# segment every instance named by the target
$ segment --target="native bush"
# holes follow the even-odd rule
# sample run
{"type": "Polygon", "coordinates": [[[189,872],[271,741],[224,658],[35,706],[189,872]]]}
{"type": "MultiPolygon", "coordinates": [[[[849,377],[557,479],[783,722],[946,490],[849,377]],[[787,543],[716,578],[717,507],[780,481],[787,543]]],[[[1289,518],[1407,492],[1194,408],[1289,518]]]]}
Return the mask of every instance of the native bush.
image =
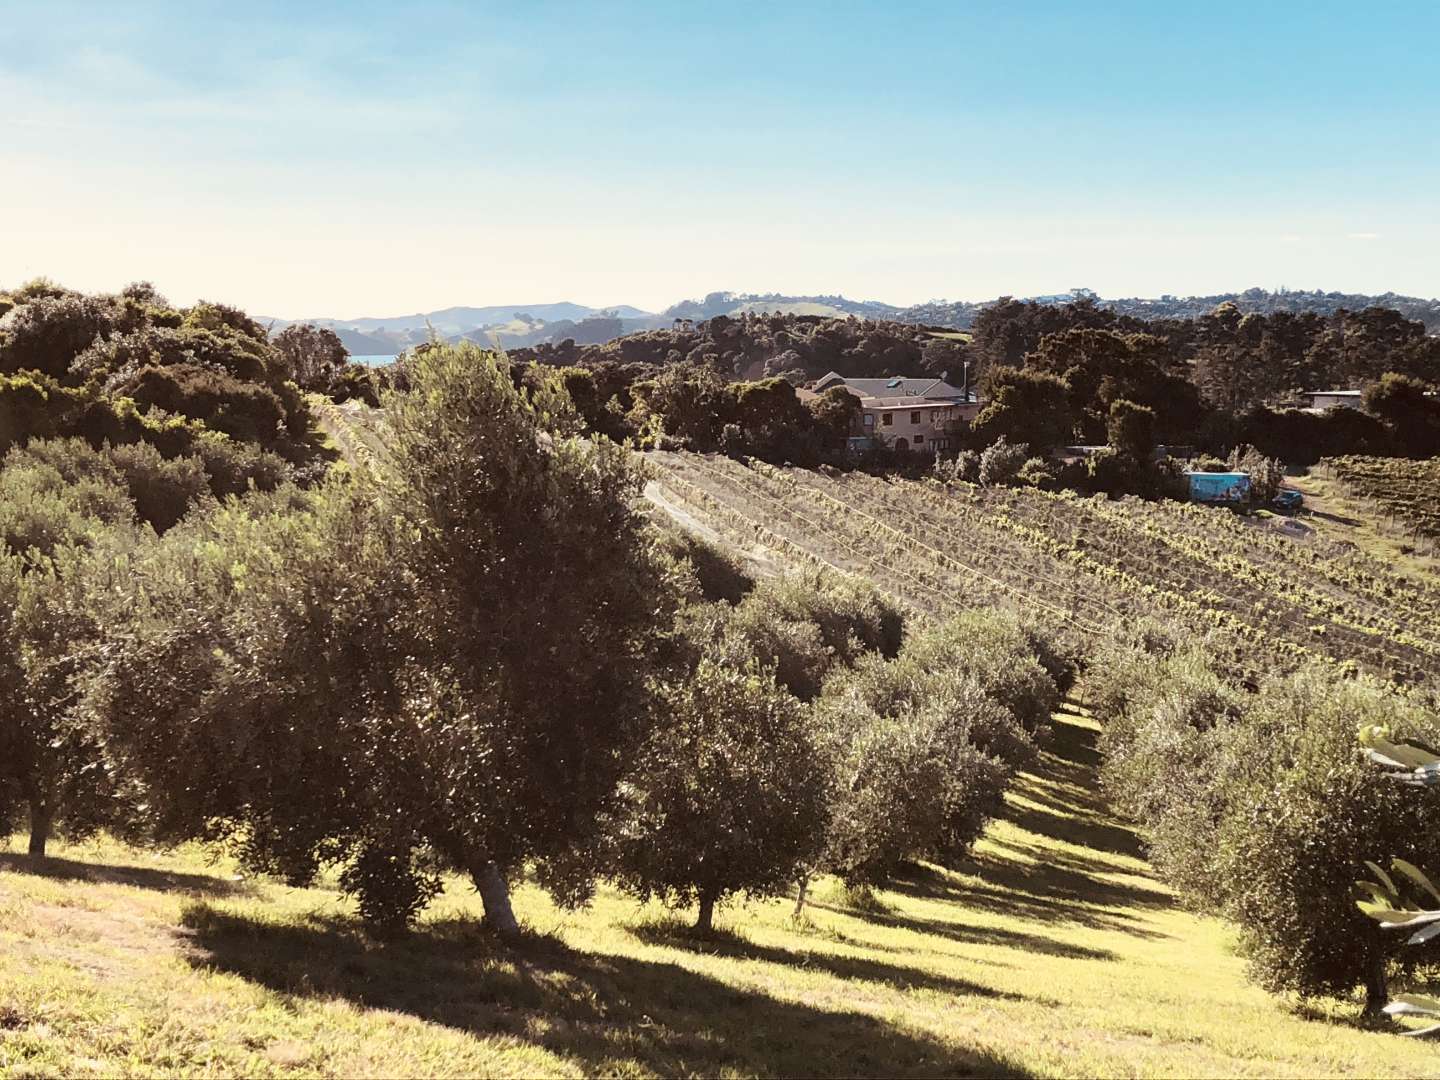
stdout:
{"type": "Polygon", "coordinates": [[[91,544],[113,526],[128,526],[134,521],[134,508],[125,488],[121,470],[79,441],[34,441],[24,450],[13,448],[0,463],[0,545],[15,553],[35,552],[47,556],[66,544],[91,544]]]}
{"type": "Polygon", "coordinates": [[[96,516],[108,523],[127,520],[133,515],[120,501],[127,497],[135,517],[162,532],[175,524],[209,489],[203,463],[195,457],[165,459],[155,447],[144,442],[96,449],[80,438],[50,440],[32,440],[22,449],[12,449],[0,470],[0,483],[10,491],[12,500],[21,498],[17,489],[23,477],[28,477],[27,487],[38,485],[81,513],[96,516]]]}
{"type": "Polygon", "coordinates": [[[194,364],[176,364],[163,367],[147,366],[109,388],[113,394],[132,398],[141,405],[204,421],[208,427],[237,439],[269,445],[275,442],[287,417],[286,409],[276,391],[264,385],[242,381],[231,375],[194,364]]]}
{"type": "Polygon", "coordinates": [[[68,293],[60,295],[44,295],[35,297],[13,308],[0,319],[0,373],[7,374],[30,370],[61,379],[66,377],[73,359],[97,338],[108,333],[115,325],[115,311],[103,298],[68,293]]]}
{"type": "Polygon", "coordinates": [[[348,353],[337,334],[333,330],[308,324],[295,324],[287,327],[274,337],[273,345],[286,374],[303,390],[327,393],[346,365],[348,353]]]}

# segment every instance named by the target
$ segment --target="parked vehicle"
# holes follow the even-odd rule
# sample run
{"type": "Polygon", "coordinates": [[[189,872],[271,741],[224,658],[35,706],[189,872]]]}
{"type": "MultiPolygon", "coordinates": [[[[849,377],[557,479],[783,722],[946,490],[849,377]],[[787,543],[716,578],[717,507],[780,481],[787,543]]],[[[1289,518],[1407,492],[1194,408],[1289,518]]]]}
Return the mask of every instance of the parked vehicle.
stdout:
{"type": "Polygon", "coordinates": [[[1282,489],[1273,500],[1273,505],[1275,509],[1288,514],[1292,514],[1303,507],[1303,495],[1300,491],[1292,489],[1282,489]]]}

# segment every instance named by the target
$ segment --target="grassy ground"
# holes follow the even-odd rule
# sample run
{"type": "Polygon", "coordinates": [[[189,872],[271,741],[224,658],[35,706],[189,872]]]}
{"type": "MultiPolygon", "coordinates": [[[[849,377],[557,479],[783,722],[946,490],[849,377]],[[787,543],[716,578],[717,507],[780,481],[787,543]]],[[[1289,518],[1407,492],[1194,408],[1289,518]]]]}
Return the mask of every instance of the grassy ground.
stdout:
{"type": "Polygon", "coordinates": [[[1440,1075],[1434,1048],[1346,1023],[1354,1006],[1300,1015],[1245,984],[1224,927],[1178,911],[1143,863],[1135,835],[1110,817],[1094,790],[1094,728],[1080,715],[1065,715],[1051,753],[1012,793],[1008,818],[992,827],[971,864],[954,871],[922,867],[862,908],[822,882],[808,920],[797,924],[784,901],[734,907],[717,919],[729,931],[698,940],[665,914],[608,892],[582,914],[558,911],[535,889],[521,890],[517,906],[534,933],[518,946],[504,948],[476,928],[478,900],[457,883],[407,941],[379,946],[357,933],[348,904],[331,891],[243,881],[194,850],[154,856],[108,843],[66,848],[38,868],[20,854],[0,855],[0,1074],[491,1075],[581,1074],[1108,1075],[1440,1075]]]}
{"type": "Polygon", "coordinates": [[[1430,544],[1421,542],[1419,552],[1415,541],[1396,529],[1387,527],[1373,507],[1353,497],[1339,481],[1325,475],[1317,468],[1286,479],[1286,485],[1301,491],[1305,497],[1305,508],[1300,519],[1329,539],[1351,543],[1367,554],[1385,561],[1408,573],[1440,577],[1440,559],[1429,553],[1430,544]]]}

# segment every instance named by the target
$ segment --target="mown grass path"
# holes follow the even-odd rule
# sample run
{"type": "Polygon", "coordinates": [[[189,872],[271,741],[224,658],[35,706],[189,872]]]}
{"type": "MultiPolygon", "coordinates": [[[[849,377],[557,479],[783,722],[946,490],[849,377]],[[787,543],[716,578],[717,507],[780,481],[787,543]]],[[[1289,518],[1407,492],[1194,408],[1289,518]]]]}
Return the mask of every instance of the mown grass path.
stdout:
{"type": "Polygon", "coordinates": [[[952,870],[922,866],[860,909],[830,882],[819,885],[807,921],[795,922],[787,901],[741,905],[720,916],[723,933],[697,940],[676,920],[605,890],[584,913],[558,911],[537,889],[521,889],[518,908],[535,933],[516,947],[503,947],[476,928],[477,898],[456,882],[412,937],[386,946],[368,940],[355,928],[349,904],[332,891],[234,880],[232,867],[208,865],[198,850],[155,855],[107,843],[65,848],[39,868],[19,853],[0,856],[0,1074],[413,1075],[1137,1075],[1437,1075],[1434,1048],[1313,1013],[1301,1016],[1246,984],[1223,925],[1182,912],[1148,870],[1135,833],[1110,815],[1095,785],[1095,726],[1073,710],[1061,715],[1051,748],[1010,794],[1007,818],[994,824],[968,864],[952,870]]]}

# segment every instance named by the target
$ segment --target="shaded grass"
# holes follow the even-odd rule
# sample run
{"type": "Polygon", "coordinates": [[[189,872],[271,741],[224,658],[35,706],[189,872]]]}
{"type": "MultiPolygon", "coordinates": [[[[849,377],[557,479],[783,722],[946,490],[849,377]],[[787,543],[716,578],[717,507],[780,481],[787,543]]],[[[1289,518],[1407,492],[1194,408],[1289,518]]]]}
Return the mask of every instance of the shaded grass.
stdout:
{"type": "MultiPolygon", "coordinates": [[[[556,937],[533,936],[515,945],[502,944],[465,919],[429,923],[425,932],[397,945],[378,948],[357,932],[350,920],[312,919],[299,926],[197,906],[186,914],[200,949],[193,958],[200,967],[234,973],[283,995],[344,999],[366,1008],[398,1011],[481,1038],[501,1037],[527,1041],[591,1074],[629,1073],[639,1068],[664,1074],[852,1074],[925,1076],[1021,1074],[1021,1067],[990,1052],[950,1045],[862,1013],[789,1002],[669,962],[575,950],[556,937]]],[[[815,953],[819,969],[832,977],[899,983],[903,969],[864,960],[841,961],[815,953]]],[[[783,964],[797,962],[795,955],[735,939],[731,947],[712,954],[783,964]]],[[[982,989],[911,973],[921,984],[965,994],[982,989]]]]}
{"type": "Polygon", "coordinates": [[[107,843],[57,849],[64,858],[35,866],[21,855],[0,858],[0,1072],[18,1075],[908,1075],[1435,1075],[1434,1049],[1354,1025],[1355,1003],[1313,1006],[1300,1013],[1246,985],[1226,927],[1181,911],[1150,874],[1131,831],[1111,817],[1094,788],[1094,725],[1082,715],[1067,715],[1039,763],[1007,797],[1008,809],[962,867],[915,866],[864,903],[830,880],[816,883],[806,917],[796,920],[786,900],[723,910],[717,934],[697,935],[678,918],[605,889],[586,912],[563,912],[532,887],[519,889],[516,906],[532,933],[510,946],[481,931],[474,893],[456,880],[410,938],[382,945],[360,932],[349,903],[331,891],[231,880],[233,866],[208,866],[198,849],[155,856],[107,843]]]}

